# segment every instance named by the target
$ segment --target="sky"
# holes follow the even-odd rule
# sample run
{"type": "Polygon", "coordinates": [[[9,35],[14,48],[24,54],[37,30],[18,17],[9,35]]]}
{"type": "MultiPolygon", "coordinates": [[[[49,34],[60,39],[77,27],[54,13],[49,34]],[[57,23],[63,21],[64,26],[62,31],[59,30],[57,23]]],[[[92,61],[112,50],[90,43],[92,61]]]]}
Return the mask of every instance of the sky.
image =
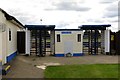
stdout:
{"type": "Polygon", "coordinates": [[[13,16],[19,20],[23,25],[56,25],[56,28],[59,29],[76,29],[79,27],[77,26],[92,24],[92,25],[99,24],[111,24],[111,30],[116,32],[118,29],[118,9],[119,8],[118,6],[119,0],[0,0],[0,8],[1,8],[7,12],[9,14],[13,16]]]}

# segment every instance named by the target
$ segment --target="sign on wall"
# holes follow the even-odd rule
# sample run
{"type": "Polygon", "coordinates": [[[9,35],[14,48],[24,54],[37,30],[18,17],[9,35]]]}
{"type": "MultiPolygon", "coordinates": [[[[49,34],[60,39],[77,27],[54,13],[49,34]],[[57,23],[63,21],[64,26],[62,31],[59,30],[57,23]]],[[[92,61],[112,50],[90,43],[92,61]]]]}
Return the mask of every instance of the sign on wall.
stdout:
{"type": "Polygon", "coordinates": [[[61,32],[61,34],[72,34],[72,32],[68,31],[63,31],[65,32],[61,32]]]}

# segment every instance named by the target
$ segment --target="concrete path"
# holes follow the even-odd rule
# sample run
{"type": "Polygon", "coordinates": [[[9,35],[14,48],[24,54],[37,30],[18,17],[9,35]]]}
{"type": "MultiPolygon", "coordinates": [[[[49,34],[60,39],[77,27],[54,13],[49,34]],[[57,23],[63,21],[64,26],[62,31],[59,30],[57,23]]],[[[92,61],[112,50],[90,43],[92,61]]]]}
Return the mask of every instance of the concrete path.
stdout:
{"type": "Polygon", "coordinates": [[[9,73],[5,76],[2,77],[5,78],[43,78],[44,76],[44,68],[45,70],[46,66],[53,65],[67,65],[82,64],[100,64],[104,63],[107,64],[111,64],[118,63],[118,56],[114,56],[102,55],[87,55],[79,57],[50,57],[52,56],[46,57],[39,57],[33,56],[33,55],[28,57],[20,55],[19,55],[10,63],[11,65],[11,69],[9,73]]]}

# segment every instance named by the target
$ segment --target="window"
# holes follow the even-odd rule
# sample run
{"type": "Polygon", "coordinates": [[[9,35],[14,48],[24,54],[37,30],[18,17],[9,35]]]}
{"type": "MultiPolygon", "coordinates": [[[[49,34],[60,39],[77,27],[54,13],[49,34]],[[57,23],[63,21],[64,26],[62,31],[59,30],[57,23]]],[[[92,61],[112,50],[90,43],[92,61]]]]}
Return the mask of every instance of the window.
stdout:
{"type": "Polygon", "coordinates": [[[57,34],[57,42],[60,42],[60,34],[57,34]]]}
{"type": "Polygon", "coordinates": [[[81,42],[81,34],[78,34],[77,37],[78,38],[78,42],[81,42]]]}
{"type": "Polygon", "coordinates": [[[9,41],[11,41],[11,30],[9,28],[9,41]]]}

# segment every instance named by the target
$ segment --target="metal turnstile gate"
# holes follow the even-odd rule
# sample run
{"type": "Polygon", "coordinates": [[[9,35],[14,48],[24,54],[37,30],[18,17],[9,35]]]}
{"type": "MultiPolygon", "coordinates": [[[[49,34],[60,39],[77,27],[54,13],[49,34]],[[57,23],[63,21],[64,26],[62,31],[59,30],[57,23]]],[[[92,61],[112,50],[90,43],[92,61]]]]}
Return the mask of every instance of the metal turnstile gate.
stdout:
{"type": "Polygon", "coordinates": [[[85,39],[83,41],[85,42],[83,42],[84,48],[84,52],[86,53],[87,52],[89,54],[95,55],[99,53],[98,48],[99,50],[100,44],[100,42],[98,41],[100,34],[99,36],[99,31],[97,30],[86,30],[84,36],[85,39]],[[87,38],[85,38],[85,37],[86,37],[87,38]]]}
{"type": "Polygon", "coordinates": [[[51,41],[51,36],[48,30],[32,30],[31,33],[31,54],[34,53],[38,56],[45,56],[47,52],[50,52],[51,54],[51,48],[50,50],[51,46],[51,43],[50,45],[51,41]],[[48,50],[48,48],[49,48],[49,49],[48,50]]]}

